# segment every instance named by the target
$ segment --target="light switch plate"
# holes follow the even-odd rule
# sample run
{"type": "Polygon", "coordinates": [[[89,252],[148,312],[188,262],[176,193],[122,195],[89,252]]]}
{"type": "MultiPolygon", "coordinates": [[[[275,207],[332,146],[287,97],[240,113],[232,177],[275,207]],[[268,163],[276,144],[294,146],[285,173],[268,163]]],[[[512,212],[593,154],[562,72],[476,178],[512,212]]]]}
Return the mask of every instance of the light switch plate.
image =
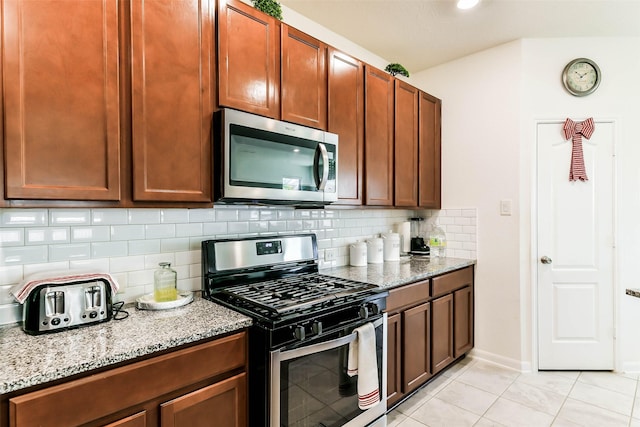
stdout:
{"type": "Polygon", "coordinates": [[[511,216],[512,214],[512,200],[508,199],[505,199],[500,201],[500,215],[505,216],[511,216]]]}

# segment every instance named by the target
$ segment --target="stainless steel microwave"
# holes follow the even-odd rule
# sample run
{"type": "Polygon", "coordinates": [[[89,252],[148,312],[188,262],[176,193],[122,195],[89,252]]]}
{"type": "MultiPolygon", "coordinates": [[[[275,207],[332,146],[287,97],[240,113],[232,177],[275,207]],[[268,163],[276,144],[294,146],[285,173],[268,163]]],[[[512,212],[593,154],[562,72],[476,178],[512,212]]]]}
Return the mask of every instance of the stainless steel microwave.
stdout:
{"type": "Polygon", "coordinates": [[[214,194],[216,202],[254,204],[275,204],[299,206],[321,206],[337,201],[337,185],[338,135],[320,130],[280,121],[231,109],[222,109],[214,114],[215,173],[214,194]]]}

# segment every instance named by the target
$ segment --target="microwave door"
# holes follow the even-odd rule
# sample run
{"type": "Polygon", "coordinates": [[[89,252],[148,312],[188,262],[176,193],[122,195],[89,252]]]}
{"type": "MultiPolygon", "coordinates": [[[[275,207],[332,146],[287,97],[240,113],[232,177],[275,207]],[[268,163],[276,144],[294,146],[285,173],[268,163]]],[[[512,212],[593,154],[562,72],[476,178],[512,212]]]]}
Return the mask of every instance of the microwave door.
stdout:
{"type": "Polygon", "coordinates": [[[315,150],[314,163],[314,176],[316,184],[317,191],[324,191],[326,185],[328,180],[329,174],[329,159],[327,150],[325,144],[319,143],[315,150]]]}

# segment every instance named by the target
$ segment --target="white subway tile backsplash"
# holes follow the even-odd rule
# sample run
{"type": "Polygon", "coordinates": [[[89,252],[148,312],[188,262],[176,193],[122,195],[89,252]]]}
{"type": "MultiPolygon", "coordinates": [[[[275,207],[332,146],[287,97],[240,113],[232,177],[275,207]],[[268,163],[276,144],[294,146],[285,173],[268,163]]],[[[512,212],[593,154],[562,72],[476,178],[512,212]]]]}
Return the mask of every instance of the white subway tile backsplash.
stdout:
{"type": "Polygon", "coordinates": [[[160,223],[185,223],[189,222],[189,209],[161,209],[160,212],[160,223]]]}
{"type": "Polygon", "coordinates": [[[154,240],[144,240],[128,241],[128,253],[131,255],[138,255],[155,254],[160,253],[160,239],[154,240]]]}
{"type": "Polygon", "coordinates": [[[198,222],[200,223],[213,222],[216,220],[215,213],[214,209],[193,209],[189,211],[189,222],[198,222]]]}
{"type": "Polygon", "coordinates": [[[239,217],[238,209],[228,208],[214,208],[215,216],[217,221],[237,221],[239,217]]]}
{"type": "Polygon", "coordinates": [[[23,246],[25,242],[24,237],[24,228],[7,228],[5,229],[0,229],[0,246],[23,246]]]}
{"type": "Polygon", "coordinates": [[[25,229],[25,245],[36,245],[60,243],[70,243],[70,228],[66,227],[50,227],[48,228],[29,228],[25,229]]]}
{"type": "Polygon", "coordinates": [[[448,245],[447,254],[453,257],[476,258],[477,211],[473,208],[447,209],[439,211],[422,210],[364,209],[333,210],[262,207],[238,205],[224,205],[209,209],[0,209],[0,312],[16,313],[15,304],[6,296],[7,288],[33,272],[59,270],[97,270],[110,272],[120,282],[120,291],[114,300],[131,302],[141,295],[153,291],[153,273],[161,261],[169,261],[178,273],[179,288],[197,290],[201,288],[201,242],[206,239],[316,232],[319,246],[319,265],[323,268],[348,264],[348,245],[353,242],[362,241],[391,229],[398,223],[415,216],[427,217],[430,224],[438,220],[447,234],[448,245]],[[324,250],[330,248],[335,249],[335,260],[324,262],[324,250]]]}
{"type": "Polygon", "coordinates": [[[144,225],[112,225],[111,228],[111,241],[128,240],[140,240],[145,238],[145,229],[144,225]]]}
{"type": "Polygon", "coordinates": [[[127,209],[92,209],[92,225],[119,225],[128,223],[128,213],[127,209]]]}
{"type": "Polygon", "coordinates": [[[156,224],[160,223],[160,217],[161,217],[159,209],[129,209],[128,214],[128,224],[156,224]]]}
{"type": "Polygon", "coordinates": [[[0,225],[3,227],[19,227],[42,226],[48,226],[48,211],[45,209],[28,209],[24,210],[20,209],[0,209],[1,215],[0,225]]]}
{"type": "Polygon", "coordinates": [[[127,241],[123,241],[101,242],[91,243],[91,256],[94,258],[113,257],[117,257],[124,256],[128,255],[128,246],[127,241]]]}
{"type": "Polygon", "coordinates": [[[58,261],[56,262],[52,262],[36,264],[24,265],[24,278],[29,280],[31,275],[37,274],[39,278],[45,272],[47,277],[54,277],[67,274],[70,268],[70,261],[58,261]]]}
{"type": "Polygon", "coordinates": [[[235,234],[248,233],[249,231],[249,223],[245,221],[241,221],[243,222],[229,222],[228,225],[228,233],[231,234],[235,234]]]}
{"type": "Polygon", "coordinates": [[[51,210],[49,214],[49,225],[54,226],[85,225],[91,225],[91,212],[87,209],[71,209],[69,210],[51,210]]]}
{"type": "Polygon", "coordinates": [[[12,304],[16,302],[14,296],[10,293],[10,289],[14,286],[12,285],[0,285],[0,305],[12,304]]]}
{"type": "Polygon", "coordinates": [[[94,258],[96,259],[78,260],[73,260],[69,261],[69,270],[77,270],[91,272],[100,272],[109,273],[109,258],[94,258]]]}
{"type": "Polygon", "coordinates": [[[71,242],[93,242],[110,241],[110,226],[94,226],[92,227],[71,227],[71,242]]]}
{"type": "Polygon", "coordinates": [[[68,260],[87,259],[91,257],[91,247],[90,243],[76,243],[74,244],[61,244],[49,245],[49,261],[59,261],[68,260]]]}
{"type": "Polygon", "coordinates": [[[156,239],[171,238],[176,236],[176,224],[151,224],[149,225],[145,225],[145,239],[156,239]]]}
{"type": "Polygon", "coordinates": [[[226,222],[214,222],[208,223],[203,224],[203,235],[207,236],[227,233],[228,227],[226,222]]]}
{"type": "Polygon", "coordinates": [[[181,237],[202,236],[203,234],[203,223],[190,223],[188,224],[176,224],[176,237],[181,237]]]}
{"type": "Polygon", "coordinates": [[[162,239],[161,242],[161,246],[160,250],[164,253],[169,252],[174,252],[185,251],[189,250],[190,246],[190,239],[185,237],[186,238],[182,238],[162,239]]]}
{"type": "Polygon", "coordinates": [[[0,264],[5,266],[12,265],[42,263],[48,260],[48,246],[24,246],[22,247],[12,247],[0,248],[0,264]]]}
{"type": "Polygon", "coordinates": [[[145,269],[145,257],[141,255],[136,256],[116,257],[110,258],[110,272],[112,273],[129,272],[134,271],[141,270],[145,269]]]}
{"type": "Polygon", "coordinates": [[[23,275],[24,267],[21,265],[17,265],[13,266],[6,266],[0,267],[0,285],[11,285],[16,284],[23,279],[23,275]]]}

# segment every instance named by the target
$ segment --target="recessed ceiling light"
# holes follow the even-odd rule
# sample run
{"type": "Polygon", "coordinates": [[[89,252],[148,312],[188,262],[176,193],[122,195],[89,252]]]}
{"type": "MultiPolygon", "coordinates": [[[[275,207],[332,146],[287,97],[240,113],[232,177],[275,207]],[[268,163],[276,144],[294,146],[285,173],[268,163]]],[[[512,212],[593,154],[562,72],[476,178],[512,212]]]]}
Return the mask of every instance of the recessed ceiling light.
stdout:
{"type": "Polygon", "coordinates": [[[458,0],[457,5],[458,9],[470,9],[474,7],[478,4],[480,0],[458,0]]]}

